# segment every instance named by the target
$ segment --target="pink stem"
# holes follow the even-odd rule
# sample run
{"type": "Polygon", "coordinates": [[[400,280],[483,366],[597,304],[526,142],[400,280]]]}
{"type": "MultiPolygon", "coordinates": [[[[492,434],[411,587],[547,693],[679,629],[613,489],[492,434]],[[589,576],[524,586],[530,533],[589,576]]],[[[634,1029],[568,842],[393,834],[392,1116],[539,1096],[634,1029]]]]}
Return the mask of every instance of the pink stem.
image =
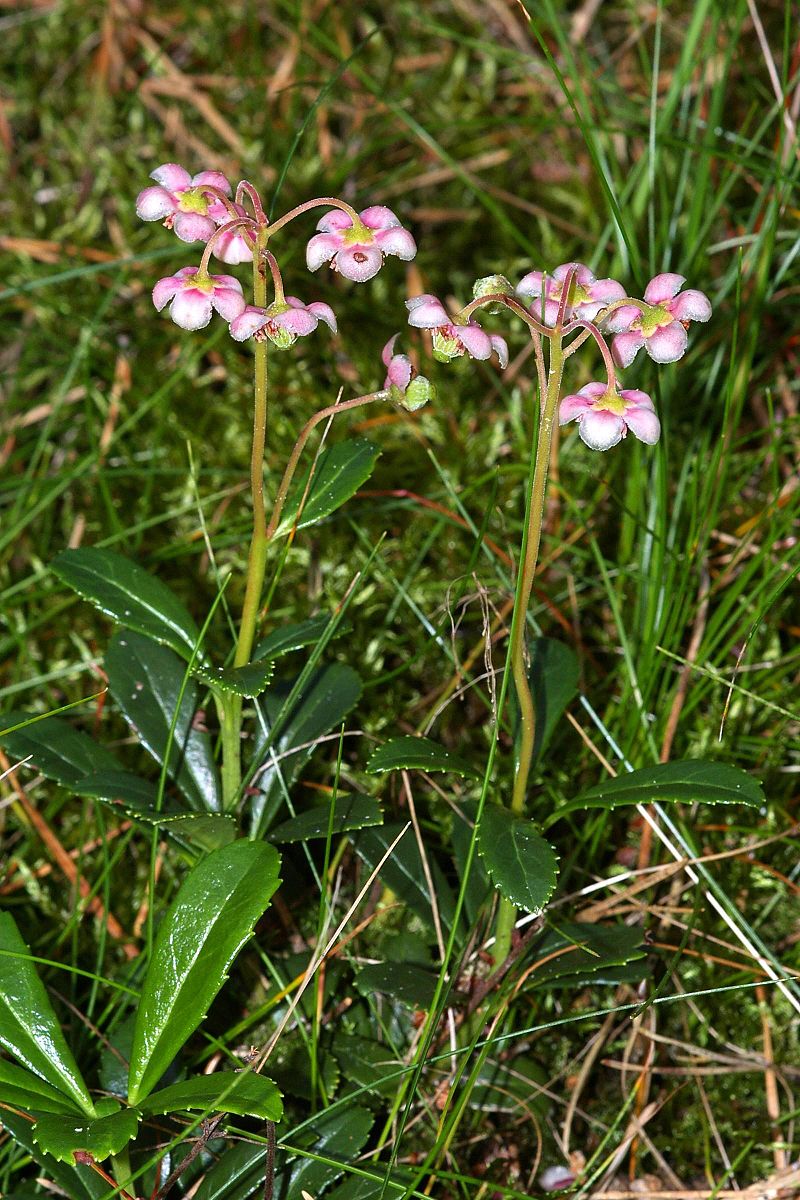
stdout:
{"type": "Polygon", "coordinates": [[[288,212],[269,227],[270,236],[298,216],[317,207],[324,206],[337,208],[349,214],[354,225],[360,221],[358,213],[347,203],[333,197],[321,197],[304,202],[288,212]]]}
{"type": "Polygon", "coordinates": [[[268,265],[272,276],[275,298],[279,303],[285,300],[283,283],[281,273],[276,260],[274,256],[265,247],[264,254],[264,258],[268,265]]]}
{"type": "Polygon", "coordinates": [[[498,293],[479,297],[472,301],[461,310],[460,316],[468,320],[471,315],[480,308],[492,303],[502,303],[524,321],[532,332],[549,338],[553,337],[553,330],[540,322],[518,300],[504,293],[498,293]]]}
{"type": "MultiPolygon", "coordinates": [[[[616,389],[617,385],[615,367],[610,350],[601,332],[592,322],[577,319],[569,322],[565,329],[565,334],[577,328],[581,328],[586,331],[586,335],[594,338],[597,343],[605,363],[608,379],[609,389],[616,389]]],[[[571,355],[586,338],[582,337],[575,340],[564,355],[571,355]]]]}
{"type": "Polygon", "coordinates": [[[205,247],[201,260],[199,269],[200,273],[208,270],[208,265],[215,242],[224,234],[232,231],[237,228],[241,227],[245,237],[255,247],[256,241],[254,232],[255,228],[254,222],[248,217],[242,217],[237,214],[236,218],[217,228],[210,238],[205,247]]]}
{"type": "Polygon", "coordinates": [[[241,204],[242,196],[247,195],[251,203],[256,221],[260,225],[268,225],[268,220],[264,211],[260,197],[255,187],[247,181],[243,180],[238,184],[236,192],[236,203],[241,204]]]}

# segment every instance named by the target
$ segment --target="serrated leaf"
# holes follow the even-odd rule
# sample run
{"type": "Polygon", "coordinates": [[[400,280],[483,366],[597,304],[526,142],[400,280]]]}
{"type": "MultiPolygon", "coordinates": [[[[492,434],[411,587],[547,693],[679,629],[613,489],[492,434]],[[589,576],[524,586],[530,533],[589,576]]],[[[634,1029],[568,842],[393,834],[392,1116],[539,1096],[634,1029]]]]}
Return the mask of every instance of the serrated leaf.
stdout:
{"type": "MultiPolygon", "coordinates": [[[[326,631],[332,619],[330,615],[323,613],[298,623],[286,625],[275,630],[255,646],[252,656],[253,662],[264,659],[274,660],[288,653],[317,643],[326,631]]],[[[346,626],[340,622],[335,633],[340,634],[346,631],[346,626]]]]}
{"type": "Polygon", "coordinates": [[[398,1073],[405,1065],[393,1055],[389,1047],[373,1039],[341,1031],[335,1035],[332,1048],[346,1076],[348,1084],[367,1088],[373,1093],[395,1096],[401,1083],[401,1077],[398,1073]]]}
{"type": "Polygon", "coordinates": [[[157,790],[154,784],[131,773],[123,771],[106,771],[87,776],[72,786],[77,795],[96,799],[121,815],[148,829],[159,828],[181,845],[191,849],[211,850],[230,843],[238,835],[234,817],[224,814],[208,814],[178,811],[168,806],[160,810],[156,809],[157,790]]]}
{"type": "Polygon", "coordinates": [[[250,662],[240,668],[217,668],[201,666],[194,666],[191,673],[215,692],[233,694],[248,698],[255,698],[265,690],[271,679],[274,669],[272,661],[250,662]]]}
{"type": "MultiPolygon", "coordinates": [[[[411,830],[408,830],[380,868],[380,877],[388,887],[400,897],[414,913],[432,927],[433,922],[431,897],[418,846],[411,830]]],[[[391,824],[362,831],[354,842],[356,851],[372,870],[376,867],[403,828],[401,824],[391,824]]],[[[446,877],[428,848],[428,860],[441,922],[448,931],[452,925],[455,912],[455,898],[446,877]]]]}
{"type": "Polygon", "coordinates": [[[260,793],[252,801],[252,827],[254,836],[259,836],[270,815],[278,810],[284,799],[284,789],[289,789],[313,754],[318,740],[339,727],[359,699],[362,689],[361,680],[350,667],[333,664],[311,674],[301,693],[287,711],[287,701],[292,689],[292,684],[282,683],[271,686],[256,703],[261,719],[257,725],[253,763],[261,767],[255,785],[260,793]],[[271,749],[267,749],[269,733],[275,727],[278,735],[273,741],[271,749]]]}
{"type": "Polygon", "coordinates": [[[437,978],[433,972],[416,964],[386,961],[388,962],[368,964],[361,969],[356,977],[356,986],[361,994],[366,996],[376,993],[383,993],[403,1002],[413,1008],[428,1009],[433,1001],[437,978]]]}
{"type": "Polygon", "coordinates": [[[285,1060],[279,1063],[270,1060],[270,1067],[281,1088],[293,1096],[310,1102],[316,1099],[322,1092],[330,1100],[339,1085],[340,1074],[338,1062],[331,1054],[317,1046],[315,1063],[316,1067],[316,1076],[312,1079],[311,1063],[308,1048],[304,1046],[294,1046],[288,1054],[285,1060]]]}
{"type": "MultiPolygon", "coordinates": [[[[68,787],[72,786],[86,774],[100,770],[113,770],[121,768],[118,760],[101,744],[82,731],[74,729],[67,721],[57,717],[47,717],[0,736],[0,744],[17,760],[29,758],[33,766],[48,778],[68,787]]],[[[5,713],[2,719],[4,725],[19,725],[32,715],[19,712],[5,713]]]]}
{"type": "Polygon", "coordinates": [[[140,1106],[145,1116],[185,1111],[225,1112],[277,1122],[281,1119],[283,1111],[281,1092],[272,1080],[254,1072],[221,1071],[210,1075],[197,1076],[175,1084],[151,1094],[140,1106]]]}
{"type": "Polygon", "coordinates": [[[40,1165],[46,1180],[55,1182],[64,1194],[74,1200],[104,1200],[109,1194],[109,1184],[87,1165],[78,1165],[74,1166],[60,1162],[40,1149],[33,1139],[33,1126],[30,1121],[4,1108],[1,1115],[2,1126],[19,1145],[23,1146],[35,1162],[40,1165]]]}
{"type": "MultiPolygon", "coordinates": [[[[75,1114],[75,1103],[35,1074],[4,1059],[0,1059],[0,1102],[24,1109],[44,1113],[75,1114]]],[[[0,1120],[2,1120],[2,1110],[0,1110],[0,1120]]]]}
{"type": "Polygon", "coordinates": [[[281,1186],[278,1193],[285,1200],[300,1200],[303,1190],[315,1197],[339,1178],[347,1165],[352,1162],[365,1145],[375,1119],[365,1107],[354,1104],[344,1109],[339,1108],[320,1114],[293,1145],[306,1150],[320,1158],[296,1156],[280,1173],[281,1186]],[[322,1161],[318,1159],[333,1159],[342,1165],[322,1161]]]}
{"type": "Polygon", "coordinates": [[[194,1195],[194,1200],[247,1200],[257,1193],[263,1196],[266,1176],[266,1146],[244,1143],[224,1151],[216,1162],[210,1167],[194,1195]]]}
{"type": "Polygon", "coordinates": [[[579,662],[573,650],[558,640],[547,638],[538,638],[529,643],[530,659],[529,678],[536,714],[533,763],[540,761],[562,714],[577,692],[579,677],[579,662]]]}
{"type": "Polygon", "coordinates": [[[302,475],[291,487],[275,537],[288,535],[294,528],[302,529],[324,519],[350,499],[369,477],[381,452],[379,447],[362,437],[343,441],[327,448],[318,457],[310,487],[298,521],[298,511],[305,495],[308,475],[302,475]]]}
{"type": "Polygon", "coordinates": [[[522,909],[532,913],[540,912],[554,891],[558,875],[558,860],[552,848],[539,831],[534,822],[514,815],[504,808],[491,804],[484,809],[479,836],[479,851],[490,878],[503,897],[522,909]]]}
{"type": "Polygon", "coordinates": [[[199,639],[199,630],[185,606],[163,583],[135,563],[109,549],[79,548],[62,551],[52,563],[52,569],[63,582],[120,624],[170,647],[187,660],[191,658],[199,639]]]}
{"type": "Polygon", "coordinates": [[[536,956],[543,963],[528,979],[529,988],[541,985],[556,986],[555,980],[564,979],[566,987],[585,982],[603,983],[616,980],[619,968],[645,959],[646,951],[641,928],[622,925],[606,925],[572,922],[560,918],[558,924],[547,930],[537,945],[536,956]]]}
{"type": "Polygon", "coordinates": [[[191,870],[159,927],[137,1011],[129,1075],[128,1101],[135,1104],[149,1095],[178,1051],[199,1025],[226,978],[229,967],[266,908],[279,883],[279,855],[269,844],[240,840],[209,854],[191,870]]]}
{"type": "MultiPolygon", "coordinates": [[[[112,638],[106,657],[109,688],[124,716],[137,733],[142,743],[160,765],[164,761],[170,730],[185,676],[185,665],[170,649],[134,632],[122,631],[112,638]]],[[[189,678],[184,689],[169,756],[169,773],[193,809],[217,812],[222,808],[221,788],[209,736],[194,727],[193,721],[199,702],[198,686],[189,678]]]]}
{"type": "Polygon", "coordinates": [[[136,1135],[142,1114],[132,1107],[93,1120],[86,1118],[49,1115],[41,1117],[34,1126],[33,1139],[42,1150],[58,1160],[75,1165],[74,1151],[90,1152],[98,1162],[122,1151],[136,1135]]]}
{"type": "Polygon", "coordinates": [[[760,783],[742,770],[731,765],[700,760],[680,760],[647,767],[606,780],[559,808],[545,823],[545,829],[565,815],[593,808],[611,809],[619,806],[663,802],[718,804],[742,804],[757,807],[765,803],[765,796],[760,783]]]}
{"type": "Polygon", "coordinates": [[[391,739],[372,753],[366,767],[367,772],[375,774],[401,769],[416,769],[431,772],[451,772],[464,776],[478,777],[479,772],[466,761],[428,738],[409,735],[403,735],[391,739]]]}
{"type": "MultiPolygon", "coordinates": [[[[468,856],[478,805],[477,800],[461,799],[458,805],[460,811],[453,814],[450,838],[454,862],[459,880],[464,884],[468,856]]],[[[477,920],[492,892],[492,886],[479,855],[474,855],[471,862],[464,892],[464,911],[468,924],[473,928],[477,920]]]]}
{"type": "Polygon", "coordinates": [[[383,819],[380,805],[376,799],[365,795],[338,795],[333,802],[333,815],[331,820],[329,806],[320,804],[281,823],[270,831],[268,840],[278,843],[300,842],[327,837],[330,828],[335,835],[381,824],[383,819]]]}
{"type": "Polygon", "coordinates": [[[30,952],[10,914],[0,912],[0,1044],[23,1065],[69,1099],[74,1108],[93,1117],[95,1110],[76,1062],[66,1042],[46,991],[31,959],[30,952]]]}

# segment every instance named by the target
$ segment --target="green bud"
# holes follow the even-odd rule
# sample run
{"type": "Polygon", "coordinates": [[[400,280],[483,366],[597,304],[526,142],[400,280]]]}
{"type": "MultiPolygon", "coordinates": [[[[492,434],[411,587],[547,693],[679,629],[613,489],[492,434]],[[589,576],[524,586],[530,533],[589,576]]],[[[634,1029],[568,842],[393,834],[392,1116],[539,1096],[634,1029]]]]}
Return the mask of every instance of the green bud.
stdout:
{"type": "Polygon", "coordinates": [[[409,412],[415,412],[428,403],[436,400],[436,390],[433,384],[425,377],[420,375],[413,379],[404,393],[400,393],[397,402],[409,412]]]}
{"type": "Polygon", "coordinates": [[[463,349],[458,339],[444,335],[436,329],[433,334],[432,343],[433,356],[438,361],[446,363],[463,354],[463,349]]]}

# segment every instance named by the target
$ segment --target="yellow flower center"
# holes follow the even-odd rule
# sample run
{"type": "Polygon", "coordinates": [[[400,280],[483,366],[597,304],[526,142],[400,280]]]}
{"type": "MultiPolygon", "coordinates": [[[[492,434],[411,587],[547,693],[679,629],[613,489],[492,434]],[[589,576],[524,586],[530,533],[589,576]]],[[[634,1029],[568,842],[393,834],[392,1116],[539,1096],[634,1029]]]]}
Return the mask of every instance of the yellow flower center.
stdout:
{"type": "Polygon", "coordinates": [[[608,390],[592,404],[592,408],[597,411],[607,411],[619,416],[624,416],[628,407],[628,402],[616,392],[608,390]]]}
{"type": "Polygon", "coordinates": [[[191,188],[182,192],[178,198],[178,206],[182,212],[194,212],[202,215],[206,215],[209,205],[208,201],[201,188],[191,188]]]}

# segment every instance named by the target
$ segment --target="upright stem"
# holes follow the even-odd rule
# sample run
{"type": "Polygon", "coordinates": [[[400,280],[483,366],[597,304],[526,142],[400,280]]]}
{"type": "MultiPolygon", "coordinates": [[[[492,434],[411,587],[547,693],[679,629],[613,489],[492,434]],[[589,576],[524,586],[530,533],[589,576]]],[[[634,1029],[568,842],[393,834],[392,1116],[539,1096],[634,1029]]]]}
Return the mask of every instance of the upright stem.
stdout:
{"type": "MultiPolygon", "coordinates": [[[[263,475],[267,425],[267,392],[268,370],[266,341],[256,341],[254,356],[254,416],[251,461],[251,486],[253,505],[253,529],[248,558],[245,597],[233,666],[240,667],[249,662],[255,635],[266,567],[268,541],[266,530],[263,475]]],[[[242,710],[242,698],[229,694],[222,703],[221,720],[223,756],[222,778],[224,808],[229,810],[235,802],[241,782],[241,748],[240,741],[242,710]]],[[[255,306],[266,308],[267,292],[266,264],[264,254],[267,238],[266,228],[258,229],[253,260],[253,294],[255,306]]]]}
{"type": "MultiPolygon", "coordinates": [[[[522,568],[517,581],[510,651],[511,666],[520,712],[519,749],[510,810],[516,816],[523,815],[528,781],[533,755],[535,732],[535,710],[529,682],[525,638],[527,613],[538,561],[548,471],[551,453],[552,432],[559,400],[564,361],[560,330],[552,335],[546,394],[543,398],[535,454],[535,462],[527,508],[528,512],[522,568]]],[[[510,951],[516,910],[511,901],[501,898],[498,912],[494,958],[497,965],[503,964],[510,951]]]]}

